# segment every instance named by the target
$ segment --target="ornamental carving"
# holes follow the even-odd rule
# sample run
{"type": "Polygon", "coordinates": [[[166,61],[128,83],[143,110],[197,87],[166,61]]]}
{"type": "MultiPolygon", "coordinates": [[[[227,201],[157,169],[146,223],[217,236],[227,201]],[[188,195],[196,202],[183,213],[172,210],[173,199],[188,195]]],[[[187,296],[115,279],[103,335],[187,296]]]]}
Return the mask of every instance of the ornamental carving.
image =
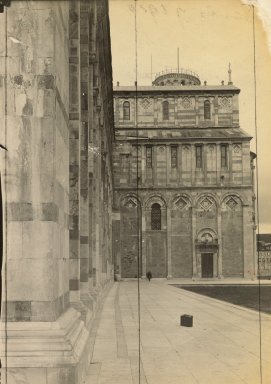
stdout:
{"type": "Polygon", "coordinates": [[[132,197],[127,198],[124,202],[123,205],[123,206],[127,208],[136,208],[138,204],[136,198],[132,197]]]}
{"type": "Polygon", "coordinates": [[[151,102],[149,98],[144,98],[141,102],[141,106],[145,109],[147,109],[151,106],[151,102]]]}
{"type": "Polygon", "coordinates": [[[174,203],[177,208],[181,210],[185,208],[188,204],[188,203],[184,197],[180,197],[176,199],[175,203],[174,203]]]}
{"type": "Polygon", "coordinates": [[[197,245],[202,246],[212,246],[217,247],[217,235],[215,231],[213,229],[209,228],[204,228],[206,229],[202,229],[197,235],[197,240],[196,238],[197,245]]]}
{"type": "Polygon", "coordinates": [[[220,106],[224,109],[228,109],[228,110],[232,108],[232,99],[229,97],[219,97],[218,102],[220,106]]]}
{"type": "Polygon", "coordinates": [[[230,196],[226,202],[226,204],[231,210],[235,210],[238,205],[238,201],[232,196],[231,197],[230,196]]]}
{"type": "Polygon", "coordinates": [[[184,99],[183,97],[182,104],[183,108],[188,109],[192,107],[192,102],[190,98],[186,97],[184,99]]]}
{"type": "Polygon", "coordinates": [[[205,232],[201,235],[200,240],[201,242],[208,243],[213,242],[213,237],[209,232],[205,232]]]}
{"type": "Polygon", "coordinates": [[[234,144],[233,147],[233,151],[236,153],[240,153],[241,149],[241,145],[239,144],[234,144]]]}
{"type": "Polygon", "coordinates": [[[201,209],[205,211],[209,211],[210,209],[214,204],[214,203],[210,198],[206,197],[202,199],[199,205],[201,209]]]}

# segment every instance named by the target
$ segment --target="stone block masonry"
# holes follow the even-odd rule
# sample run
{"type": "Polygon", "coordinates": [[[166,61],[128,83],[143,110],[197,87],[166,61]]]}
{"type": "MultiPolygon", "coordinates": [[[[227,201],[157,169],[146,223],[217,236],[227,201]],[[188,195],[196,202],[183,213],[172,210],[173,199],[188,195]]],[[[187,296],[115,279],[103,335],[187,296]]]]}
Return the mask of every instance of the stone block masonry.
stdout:
{"type": "Polygon", "coordinates": [[[111,58],[109,32],[108,5],[106,0],[75,1],[32,1],[14,2],[0,17],[0,125],[0,143],[8,148],[7,154],[0,154],[0,172],[5,216],[3,229],[4,249],[3,281],[7,282],[3,296],[8,298],[2,302],[1,345],[1,358],[4,378],[7,371],[8,382],[19,381],[23,378],[29,383],[71,384],[82,383],[89,363],[89,332],[94,314],[101,298],[113,277],[111,221],[113,191],[111,166],[113,131],[113,108],[111,58]]]}
{"type": "Polygon", "coordinates": [[[198,279],[205,278],[239,277],[254,278],[257,272],[255,261],[255,228],[253,176],[253,162],[254,154],[250,152],[250,136],[240,129],[238,101],[239,89],[231,83],[226,86],[202,86],[197,75],[188,75],[184,73],[164,73],[156,78],[151,86],[115,86],[114,91],[114,101],[116,141],[114,145],[114,163],[115,209],[120,211],[119,229],[114,242],[118,275],[125,278],[138,276],[137,267],[139,259],[141,277],[146,275],[146,271],[151,270],[154,277],[177,277],[198,279]],[[138,225],[132,230],[131,219],[138,225]],[[137,105],[137,118],[134,116],[137,105]],[[137,143],[132,137],[137,138],[137,143]]]}

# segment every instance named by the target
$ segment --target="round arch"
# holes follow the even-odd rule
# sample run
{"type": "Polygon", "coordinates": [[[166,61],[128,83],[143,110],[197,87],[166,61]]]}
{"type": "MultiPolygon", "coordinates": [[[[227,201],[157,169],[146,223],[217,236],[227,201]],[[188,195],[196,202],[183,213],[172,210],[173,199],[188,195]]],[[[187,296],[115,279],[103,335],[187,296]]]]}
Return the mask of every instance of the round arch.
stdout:
{"type": "Polygon", "coordinates": [[[208,227],[200,229],[197,233],[196,238],[198,242],[212,242],[218,239],[218,235],[216,230],[212,228],[208,227]]]}
{"type": "Polygon", "coordinates": [[[243,199],[238,193],[234,192],[228,192],[224,194],[223,194],[220,199],[220,204],[222,205],[227,199],[228,198],[233,197],[238,200],[240,201],[241,205],[244,205],[245,203],[243,199]]]}
{"type": "Polygon", "coordinates": [[[142,207],[142,204],[140,199],[137,195],[132,193],[130,193],[120,196],[119,201],[119,206],[122,207],[134,208],[138,206],[142,207]]]}
{"type": "Polygon", "coordinates": [[[147,195],[144,201],[144,205],[145,209],[150,209],[151,207],[154,203],[158,203],[161,207],[162,209],[166,209],[168,204],[167,203],[163,196],[159,194],[157,194],[147,195]]]}

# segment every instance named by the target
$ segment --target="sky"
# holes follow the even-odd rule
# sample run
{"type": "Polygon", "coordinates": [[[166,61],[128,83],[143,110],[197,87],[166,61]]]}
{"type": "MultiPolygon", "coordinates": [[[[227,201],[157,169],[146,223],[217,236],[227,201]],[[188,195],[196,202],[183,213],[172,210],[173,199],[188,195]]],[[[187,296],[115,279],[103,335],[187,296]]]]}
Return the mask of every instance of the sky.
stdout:
{"type": "Polygon", "coordinates": [[[257,153],[259,194],[258,199],[259,207],[260,233],[271,233],[271,157],[270,152],[271,140],[271,114],[269,113],[271,96],[271,48],[271,38],[266,31],[269,26],[271,31],[271,13],[270,0],[261,0],[263,7],[255,9],[256,87],[257,146],[256,148],[255,111],[254,56],[253,25],[253,9],[250,5],[256,1],[242,0],[136,0],[136,18],[135,15],[135,0],[109,0],[113,75],[114,86],[118,80],[121,85],[132,85],[136,78],[136,60],[138,85],[148,85],[157,73],[167,68],[177,68],[177,53],[179,47],[179,64],[180,68],[190,69],[198,74],[202,82],[206,80],[208,85],[219,85],[223,79],[227,84],[228,78],[228,66],[230,61],[232,72],[232,82],[242,90],[239,96],[240,118],[240,127],[254,137],[251,143],[251,150],[257,153]],[[137,27],[137,51],[135,47],[135,18],[137,27]]]}

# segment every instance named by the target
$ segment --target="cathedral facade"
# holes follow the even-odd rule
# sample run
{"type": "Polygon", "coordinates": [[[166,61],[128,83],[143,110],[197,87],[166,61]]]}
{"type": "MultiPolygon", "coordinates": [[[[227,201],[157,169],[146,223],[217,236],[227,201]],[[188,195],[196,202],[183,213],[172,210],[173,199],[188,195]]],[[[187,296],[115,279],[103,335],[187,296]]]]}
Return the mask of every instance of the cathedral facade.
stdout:
{"type": "Polygon", "coordinates": [[[153,277],[168,278],[219,278],[236,277],[253,278],[256,272],[255,247],[255,219],[253,179],[253,160],[255,156],[250,150],[250,136],[240,128],[238,100],[240,90],[232,84],[230,67],[228,84],[213,86],[202,84],[198,76],[190,71],[172,71],[160,73],[150,86],[114,86],[115,140],[113,168],[114,172],[114,200],[115,208],[118,213],[114,222],[114,246],[115,274],[117,278],[134,278],[138,274],[144,277],[147,271],[151,271],[153,277]]]}

